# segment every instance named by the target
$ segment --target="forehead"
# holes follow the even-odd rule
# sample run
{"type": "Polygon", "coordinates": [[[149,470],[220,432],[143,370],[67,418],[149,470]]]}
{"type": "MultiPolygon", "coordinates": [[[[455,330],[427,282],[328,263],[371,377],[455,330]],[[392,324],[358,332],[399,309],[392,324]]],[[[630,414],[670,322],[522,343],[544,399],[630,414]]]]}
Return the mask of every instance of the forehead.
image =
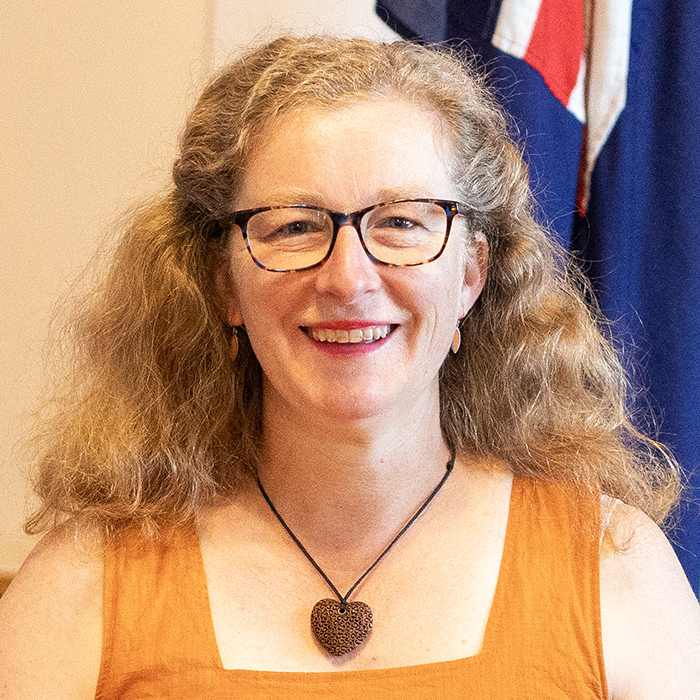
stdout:
{"type": "Polygon", "coordinates": [[[275,204],[296,203],[316,204],[347,210],[350,199],[356,208],[382,201],[404,197],[454,198],[456,191],[450,175],[448,142],[440,119],[432,110],[403,99],[379,98],[359,101],[336,109],[302,108],[276,118],[256,140],[247,161],[241,189],[236,199],[237,209],[275,204]]]}

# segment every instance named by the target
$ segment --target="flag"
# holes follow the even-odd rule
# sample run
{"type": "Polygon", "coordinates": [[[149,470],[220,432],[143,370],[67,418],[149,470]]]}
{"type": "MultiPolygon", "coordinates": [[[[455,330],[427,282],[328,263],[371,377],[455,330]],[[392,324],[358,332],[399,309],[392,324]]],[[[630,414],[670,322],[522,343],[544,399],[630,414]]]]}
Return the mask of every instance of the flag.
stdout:
{"type": "Polygon", "coordinates": [[[648,387],[640,401],[649,405],[659,421],[660,438],[670,445],[686,472],[687,489],[670,536],[696,594],[700,591],[700,62],[696,48],[700,40],[700,4],[695,0],[558,0],[378,0],[377,14],[404,37],[430,41],[466,42],[486,66],[496,94],[513,117],[530,166],[533,189],[546,221],[563,244],[575,251],[591,279],[604,314],[614,322],[616,338],[635,373],[634,382],[648,387]]]}

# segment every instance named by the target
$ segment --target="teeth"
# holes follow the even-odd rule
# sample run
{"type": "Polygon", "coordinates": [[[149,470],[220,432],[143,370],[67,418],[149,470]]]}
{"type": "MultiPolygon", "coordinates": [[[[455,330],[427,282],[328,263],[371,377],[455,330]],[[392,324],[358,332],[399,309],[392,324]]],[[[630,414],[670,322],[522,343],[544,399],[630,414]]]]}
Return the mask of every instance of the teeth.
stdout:
{"type": "Polygon", "coordinates": [[[390,325],[382,325],[348,330],[336,330],[320,328],[310,328],[310,336],[317,341],[343,344],[352,343],[361,343],[361,342],[381,339],[387,336],[390,331],[390,325]]]}

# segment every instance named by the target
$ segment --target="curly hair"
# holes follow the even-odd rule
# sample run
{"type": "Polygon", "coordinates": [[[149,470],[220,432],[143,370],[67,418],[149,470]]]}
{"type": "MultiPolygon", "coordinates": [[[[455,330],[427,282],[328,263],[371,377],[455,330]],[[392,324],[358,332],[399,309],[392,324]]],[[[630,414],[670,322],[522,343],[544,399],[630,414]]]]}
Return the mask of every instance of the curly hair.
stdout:
{"type": "Polygon", "coordinates": [[[398,98],[431,109],[438,117],[450,150],[449,169],[461,197],[472,209],[468,227],[485,235],[489,245],[488,275],[483,293],[461,326],[463,342],[459,353],[446,359],[440,373],[441,423],[446,443],[458,453],[499,457],[517,474],[585,484],[642,509],[661,522],[679,495],[679,470],[664,448],[634,428],[629,412],[626,374],[595,310],[585,300],[585,283],[533,215],[535,208],[522,155],[482,75],[455,51],[403,42],[380,44],[358,39],[281,38],[253,50],[223,69],[204,90],[186,125],[173,171],[173,192],[144,206],[134,217],[117,250],[105,281],[84,301],[71,327],[77,354],[70,376],[54,399],[37,442],[39,452],[36,488],[44,503],[26,526],[36,532],[66,515],[91,520],[108,533],[120,523],[132,522],[156,531],[160,525],[184,521],[220,495],[234,491],[243,471],[256,469],[261,432],[262,371],[243,332],[235,364],[228,355],[230,332],[215,292],[214,272],[225,256],[226,222],[255,146],[281,115],[308,107],[334,110],[360,100],[398,98]]]}

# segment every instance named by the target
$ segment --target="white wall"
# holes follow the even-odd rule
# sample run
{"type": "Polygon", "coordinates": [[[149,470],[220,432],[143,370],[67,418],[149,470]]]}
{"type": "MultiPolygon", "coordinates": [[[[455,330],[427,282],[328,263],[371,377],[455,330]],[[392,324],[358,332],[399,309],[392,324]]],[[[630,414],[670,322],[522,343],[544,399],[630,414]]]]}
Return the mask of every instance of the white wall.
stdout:
{"type": "Polygon", "coordinates": [[[395,37],[374,14],[374,0],[67,0],[1,0],[0,13],[0,339],[0,573],[15,571],[34,543],[20,531],[31,499],[16,446],[27,436],[31,410],[45,381],[42,365],[53,309],[96,249],[101,238],[121,211],[166,182],[183,118],[214,63],[221,63],[230,52],[257,40],[290,31],[298,33],[327,32],[389,40],[395,37]]]}
{"type": "Polygon", "coordinates": [[[391,41],[398,37],[375,15],[374,0],[216,0],[215,22],[214,59],[217,65],[222,64],[231,52],[248,45],[286,33],[298,34],[329,33],[341,36],[359,36],[382,41],[391,41]]]}
{"type": "Polygon", "coordinates": [[[0,14],[0,374],[0,571],[15,571],[34,542],[20,532],[29,493],[15,445],[27,435],[28,415],[44,382],[42,365],[49,321],[56,303],[94,252],[111,221],[134,200],[164,183],[172,161],[177,135],[195,93],[210,70],[214,0],[0,0],[0,14]]]}

